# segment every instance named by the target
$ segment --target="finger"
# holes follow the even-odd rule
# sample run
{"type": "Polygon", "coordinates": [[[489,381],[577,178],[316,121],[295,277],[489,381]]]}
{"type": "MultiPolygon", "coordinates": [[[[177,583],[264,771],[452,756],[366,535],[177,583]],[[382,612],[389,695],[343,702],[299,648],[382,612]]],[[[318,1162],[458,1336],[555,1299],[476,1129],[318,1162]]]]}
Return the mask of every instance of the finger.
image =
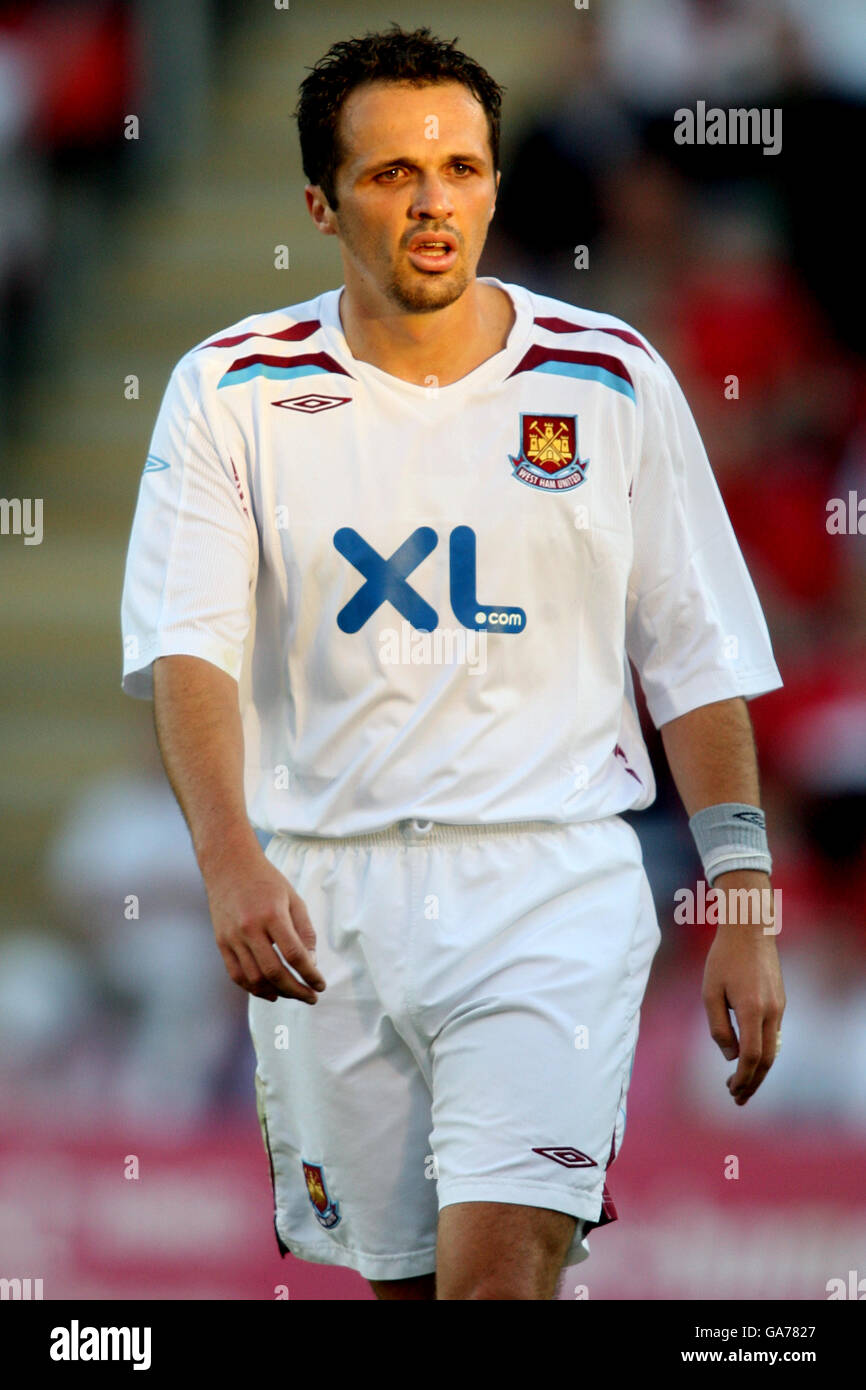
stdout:
{"type": "Polygon", "coordinates": [[[228,947],[218,942],[218,946],[228,973],[233,982],[241,988],[247,988],[247,982],[245,974],[239,963],[235,953],[228,947]]]}
{"type": "Polygon", "coordinates": [[[317,966],[315,951],[316,935],[304,901],[287,879],[283,875],[288,897],[288,910],[286,922],[276,917],[269,935],[285,959],[307,984],[319,991],[326,989],[326,983],[317,966]]]}
{"type": "Polygon", "coordinates": [[[744,1011],[741,1018],[738,1014],[739,1032],[739,1058],[737,1070],[728,1083],[730,1091],[734,1098],[748,1099],[747,1092],[757,1070],[761,1064],[763,1055],[763,1013],[756,1010],[744,1011]]]}
{"type": "MultiPolygon", "coordinates": [[[[295,925],[295,904],[301,904],[302,915],[306,917],[306,910],[299,899],[295,898],[292,908],[292,914],[287,924],[277,918],[269,928],[273,943],[277,946],[285,961],[307,984],[320,991],[325,989],[326,983],[311,954],[311,949],[306,946],[301,938],[295,925]]],[[[315,935],[307,915],[307,928],[315,941],[315,935]]]]}
{"type": "Polygon", "coordinates": [[[779,1015],[774,1011],[766,1016],[763,1023],[762,1035],[763,1047],[761,1060],[755,1070],[751,1079],[736,1102],[743,1105],[758,1089],[775,1061],[777,1053],[777,1046],[779,1015]]]}
{"type": "MultiPolygon", "coordinates": [[[[249,939],[244,943],[252,955],[258,968],[260,981],[269,985],[280,996],[300,999],[309,1003],[316,1003],[317,995],[302,981],[297,979],[280,959],[274,947],[269,931],[264,930],[249,939]]],[[[303,950],[299,943],[295,943],[295,951],[303,950]]],[[[294,961],[289,960],[288,964],[294,966],[294,961]]]]}
{"type": "Polygon", "coordinates": [[[305,902],[295,890],[290,887],[289,892],[289,904],[291,921],[302,944],[309,953],[314,957],[316,946],[316,933],[313,927],[305,902]]]}
{"type": "Polygon", "coordinates": [[[279,991],[265,979],[251,950],[243,942],[236,942],[233,948],[244,975],[243,987],[252,995],[274,1002],[279,996],[279,991]]]}
{"type": "Polygon", "coordinates": [[[720,1048],[727,1060],[733,1060],[738,1054],[738,1040],[732,1025],[724,992],[704,997],[704,1003],[712,1039],[720,1048]]]}

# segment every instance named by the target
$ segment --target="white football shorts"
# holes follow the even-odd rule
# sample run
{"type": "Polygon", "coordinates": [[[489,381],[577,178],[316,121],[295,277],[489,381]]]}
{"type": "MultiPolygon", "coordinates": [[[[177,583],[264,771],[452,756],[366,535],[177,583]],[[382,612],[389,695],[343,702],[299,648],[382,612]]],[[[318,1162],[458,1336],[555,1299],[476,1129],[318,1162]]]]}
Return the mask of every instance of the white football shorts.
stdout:
{"type": "Polygon", "coordinates": [[[553,1208],[578,1218],[565,1268],[588,1258],[588,1230],[617,1218],[604,1178],[621,1144],[642,999],[661,934],[636,832],[615,815],[595,822],[462,826],[407,820],[378,832],[337,839],[283,835],[273,837],[265,853],[305,901],[317,936],[317,961],[328,986],[315,1004],[250,997],[249,1019],[255,1049],[258,1114],[270,1162],[279,1248],[308,1261],[348,1266],[368,1279],[402,1279],[435,1271],[438,1210],[454,1202],[485,1201],[553,1208]]]}

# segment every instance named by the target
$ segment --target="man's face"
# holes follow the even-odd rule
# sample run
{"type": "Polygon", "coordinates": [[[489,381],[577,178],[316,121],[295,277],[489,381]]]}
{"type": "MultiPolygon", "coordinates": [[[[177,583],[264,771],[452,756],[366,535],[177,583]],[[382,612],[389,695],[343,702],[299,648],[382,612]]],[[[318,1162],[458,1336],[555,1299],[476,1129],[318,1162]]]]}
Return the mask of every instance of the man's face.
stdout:
{"type": "Polygon", "coordinates": [[[347,282],[351,279],[374,302],[383,296],[406,313],[433,312],[457,300],[474,277],[494,207],[499,178],[493,169],[485,110],[464,85],[450,81],[418,88],[405,83],[378,81],[354,89],[340,113],[341,160],[336,177],[337,210],[326,213],[341,243],[347,282]]]}

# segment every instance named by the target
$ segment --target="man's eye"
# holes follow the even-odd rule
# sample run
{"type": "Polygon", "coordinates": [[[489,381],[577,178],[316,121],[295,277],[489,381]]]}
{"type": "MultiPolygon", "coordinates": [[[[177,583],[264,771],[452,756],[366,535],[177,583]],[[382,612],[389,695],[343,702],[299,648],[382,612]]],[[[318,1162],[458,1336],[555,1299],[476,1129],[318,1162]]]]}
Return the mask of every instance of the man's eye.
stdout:
{"type": "Polygon", "coordinates": [[[379,179],[384,179],[392,182],[395,180],[389,175],[396,175],[402,172],[399,166],[395,166],[387,170],[381,172],[377,177],[379,179]]]}

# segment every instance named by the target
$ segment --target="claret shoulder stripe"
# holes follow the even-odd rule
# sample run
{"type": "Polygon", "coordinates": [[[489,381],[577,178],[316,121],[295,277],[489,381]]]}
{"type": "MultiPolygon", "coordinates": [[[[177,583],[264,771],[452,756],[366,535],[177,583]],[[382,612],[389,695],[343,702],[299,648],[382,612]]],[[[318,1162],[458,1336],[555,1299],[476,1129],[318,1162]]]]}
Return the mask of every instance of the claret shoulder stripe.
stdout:
{"type": "Polygon", "coordinates": [[[533,322],[537,326],[554,333],[563,334],[585,332],[600,332],[616,336],[621,340],[638,347],[643,351],[653,360],[652,354],[644,342],[635,334],[629,330],[595,325],[577,325],[558,317],[536,317],[533,322]]]}
{"type": "Polygon", "coordinates": [[[522,372],[542,372],[555,375],[568,376],[595,381],[626,396],[634,402],[636,398],[633,380],[626,366],[620,359],[606,354],[549,348],[536,344],[529,349],[510,375],[514,376],[522,372]]]}
{"type": "Polygon", "coordinates": [[[203,348],[212,347],[219,347],[224,348],[233,347],[252,338],[265,338],[282,341],[301,341],[309,337],[321,327],[320,320],[307,320],[289,326],[275,333],[265,333],[254,331],[218,338],[202,345],[203,348]]]}
{"type": "Polygon", "coordinates": [[[248,381],[256,377],[281,380],[320,374],[339,374],[351,378],[351,374],[327,353],[321,352],[288,356],[280,356],[257,353],[234,360],[218,383],[218,389],[248,381]]]}

